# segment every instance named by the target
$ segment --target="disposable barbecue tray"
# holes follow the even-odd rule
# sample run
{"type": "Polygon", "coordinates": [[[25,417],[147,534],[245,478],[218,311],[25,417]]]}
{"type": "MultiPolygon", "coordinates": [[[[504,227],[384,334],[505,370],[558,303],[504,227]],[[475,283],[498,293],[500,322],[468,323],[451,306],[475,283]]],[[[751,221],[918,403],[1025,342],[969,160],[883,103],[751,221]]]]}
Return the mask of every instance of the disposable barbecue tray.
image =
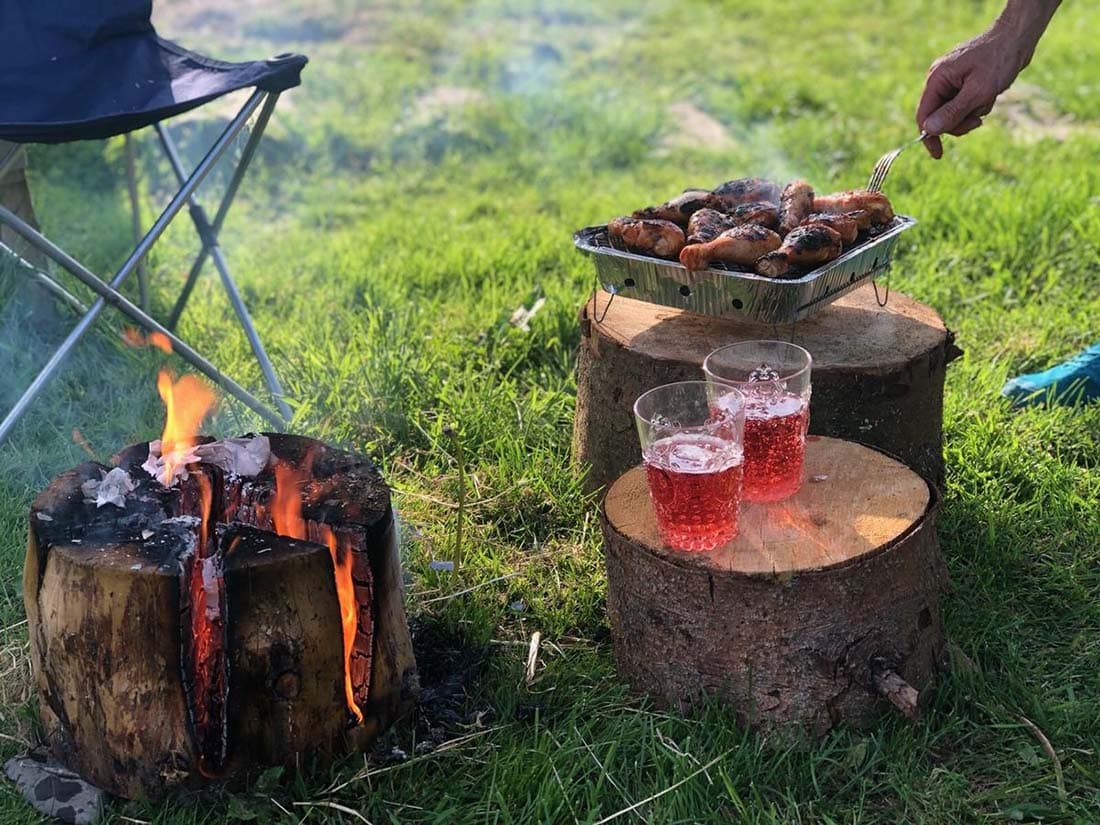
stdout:
{"type": "Polygon", "coordinates": [[[891,224],[864,238],[836,259],[796,277],[781,280],[764,277],[722,263],[705,270],[691,272],[677,262],[632,253],[615,247],[609,237],[606,225],[587,227],[576,232],[573,240],[577,248],[593,258],[598,279],[605,290],[631,298],[719,317],[737,317],[762,323],[777,324],[790,323],[805,318],[889,268],[898,236],[917,222],[911,217],[897,215],[891,224]]]}

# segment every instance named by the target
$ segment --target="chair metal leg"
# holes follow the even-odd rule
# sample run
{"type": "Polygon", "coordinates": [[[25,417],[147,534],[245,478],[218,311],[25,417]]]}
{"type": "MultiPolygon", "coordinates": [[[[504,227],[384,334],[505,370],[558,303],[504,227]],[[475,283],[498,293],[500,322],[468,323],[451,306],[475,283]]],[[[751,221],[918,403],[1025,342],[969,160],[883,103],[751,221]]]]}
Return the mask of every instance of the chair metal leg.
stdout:
{"type": "Polygon", "coordinates": [[[80,300],[47,274],[36,267],[4,243],[0,242],[0,253],[8,254],[15,260],[17,265],[27,270],[29,276],[59,299],[66,303],[79,314],[88,313],[88,307],[80,300]]]}
{"type": "MultiPolygon", "coordinates": [[[[212,224],[215,235],[219,233],[245,173],[251,162],[277,102],[279,95],[275,93],[269,93],[257,117],[256,123],[242,152],[241,158],[227,187],[212,224]]],[[[182,290],[165,324],[174,330],[184,310],[207,257],[208,251],[204,245],[191,268],[182,290]]]]}
{"type": "MultiPolygon", "coordinates": [[[[137,186],[135,154],[131,134],[127,133],[124,138],[125,142],[125,161],[128,190],[131,208],[131,221],[133,238],[135,245],[140,241],[142,234],[140,211],[140,205],[137,186]]],[[[139,291],[139,304],[143,311],[149,312],[148,290],[145,261],[141,260],[137,267],[136,273],[139,291]]]]}
{"type": "Polygon", "coordinates": [[[21,144],[11,144],[9,148],[0,160],[0,181],[14,164],[17,158],[18,154],[22,147],[21,144]]]}
{"type": "Polygon", "coordinates": [[[207,377],[275,426],[282,427],[286,420],[264,405],[168,329],[131,302],[115,289],[117,277],[108,285],[67,253],[5,208],[0,206],[0,223],[4,223],[23,236],[30,243],[74,275],[100,296],[39,375],[34,385],[35,392],[27,391],[17,404],[19,414],[15,407],[0,426],[0,442],[6,436],[12,424],[49,379],[52,372],[107,303],[112,304],[115,308],[150,332],[155,331],[165,334],[173,345],[173,350],[207,377]]]}
{"type": "MultiPolygon", "coordinates": [[[[0,424],[0,442],[8,435],[18,420],[56,372],[65,358],[101,311],[108,300],[120,307],[127,305],[132,308],[131,317],[143,316],[154,324],[151,329],[167,330],[125,299],[117,290],[157,240],[226,150],[261,101],[264,93],[257,90],[228,126],[108,284],[104,283],[8,210],[0,206],[0,221],[21,234],[34,246],[57,261],[101,295],[69,335],[0,424]]],[[[244,396],[256,403],[248,405],[258,412],[267,409],[245,392],[244,396]]],[[[200,358],[215,374],[220,375],[216,369],[200,358]]],[[[195,357],[199,355],[188,348],[195,357]]]]}
{"type": "MultiPolygon", "coordinates": [[[[189,200],[189,211],[201,240],[204,250],[210,254],[219,273],[223,286],[236,313],[278,408],[288,420],[292,414],[284,399],[284,392],[243,300],[229,270],[227,262],[218,242],[216,232],[209,220],[204,209],[193,194],[189,200]]],[[[177,177],[181,182],[186,179],[182,163],[174,144],[163,125],[158,123],[155,128],[177,177]]]]}

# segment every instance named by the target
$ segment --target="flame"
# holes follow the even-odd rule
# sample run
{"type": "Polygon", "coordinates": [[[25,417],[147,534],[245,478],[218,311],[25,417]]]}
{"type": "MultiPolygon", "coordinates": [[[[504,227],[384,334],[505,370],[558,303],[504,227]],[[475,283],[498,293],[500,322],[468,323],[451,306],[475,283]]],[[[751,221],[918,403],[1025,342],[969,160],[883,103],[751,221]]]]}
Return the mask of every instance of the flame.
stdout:
{"type": "Polygon", "coordinates": [[[166,486],[170,486],[178,467],[185,463],[187,448],[193,444],[203,420],[215,403],[216,397],[213,391],[196,376],[188,374],[175,381],[167,370],[160,370],[157,379],[157,387],[166,407],[166,421],[161,440],[161,455],[164,460],[164,468],[160,481],[166,486]]]}
{"type": "Polygon", "coordinates": [[[357,614],[357,605],[352,576],[352,551],[348,542],[339,540],[335,532],[325,526],[326,537],[333,561],[337,593],[342,622],[346,702],[359,724],[363,722],[363,714],[355,701],[350,669],[350,663],[355,637],[358,629],[357,614]]]}
{"type": "Polygon", "coordinates": [[[132,327],[125,327],[122,332],[123,341],[128,345],[136,348],[148,346],[153,346],[170,355],[173,351],[171,340],[163,333],[155,330],[146,337],[140,330],[132,327]]]}
{"type": "MultiPolygon", "coordinates": [[[[343,540],[326,524],[313,524],[328,545],[332,558],[342,627],[346,702],[348,708],[360,724],[363,720],[363,715],[355,700],[350,671],[350,660],[358,627],[357,616],[358,609],[352,575],[352,549],[348,540],[343,540]]],[[[299,468],[279,460],[274,467],[276,483],[270,510],[276,533],[290,538],[309,539],[309,526],[302,514],[302,488],[311,471],[313,454],[309,452],[299,468]]]]}
{"type": "Polygon", "coordinates": [[[277,461],[274,466],[274,471],[276,480],[273,500],[271,504],[271,512],[276,534],[298,539],[307,539],[306,524],[302,514],[302,495],[301,488],[308,471],[300,470],[285,462],[277,461]]]}

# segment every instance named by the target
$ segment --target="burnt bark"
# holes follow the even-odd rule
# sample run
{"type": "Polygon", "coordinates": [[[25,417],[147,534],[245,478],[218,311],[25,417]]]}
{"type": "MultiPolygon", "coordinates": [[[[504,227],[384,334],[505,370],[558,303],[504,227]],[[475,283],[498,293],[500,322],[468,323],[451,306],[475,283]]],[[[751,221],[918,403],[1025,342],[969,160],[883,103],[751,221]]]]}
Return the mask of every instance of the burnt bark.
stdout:
{"type": "Polygon", "coordinates": [[[368,747],[385,727],[412,707],[417,685],[388,489],[370,462],[303,438],[271,435],[273,456],[296,463],[313,453],[312,474],[302,493],[308,541],[275,535],[268,510],[274,486],[268,470],[255,479],[232,478],[207,465],[192,466],[190,480],[168,492],[138,469],[148,449],[138,444],[115,457],[139,485],[121,508],[86,503],[80,485],[109,468],[88,463],[60,475],[33,503],[24,573],[24,596],[44,731],[54,754],[93,784],[123,798],[160,797],[174,787],[248,776],[269,765],[294,765],[368,747]],[[215,688],[195,677],[196,611],[209,611],[208,628],[219,633],[221,672],[215,671],[215,688]],[[356,611],[350,667],[345,667],[344,636],[334,559],[349,559],[356,611]],[[198,519],[182,513],[200,512],[199,475],[212,479],[214,491],[205,549],[198,519]],[[364,721],[358,723],[348,704],[345,676],[348,671],[364,721]],[[205,560],[218,563],[208,571],[208,589],[192,588],[205,560]]]}
{"type": "Polygon", "coordinates": [[[608,294],[601,292],[581,310],[581,346],[578,358],[578,386],[572,450],[579,465],[587,471],[587,489],[600,490],[641,459],[632,411],[634,400],[645,391],[665,383],[703,378],[702,363],[709,351],[742,340],[785,339],[804,347],[813,355],[810,433],[867,443],[896,455],[936,485],[943,482],[942,427],[943,391],[947,363],[960,353],[936,311],[895,291],[884,309],[878,306],[870,285],[850,293],[811,317],[792,325],[779,327],[699,315],[617,296],[608,308],[608,294]]]}
{"type": "Polygon", "coordinates": [[[842,460],[852,471],[834,484],[805,485],[784,510],[808,516],[794,525],[776,516],[776,505],[746,505],[742,535],[725,548],[709,553],[681,553],[659,545],[647,499],[638,504],[638,489],[644,489],[644,472],[632,469],[608,489],[601,515],[608,580],[608,605],[617,669],[631,686],[685,712],[711,694],[732,705],[741,724],[788,737],[819,736],[839,724],[865,727],[890,707],[884,696],[909,715],[916,714],[915,692],[930,683],[945,641],[937,603],[946,578],[935,528],[939,494],[924,482],[897,484],[896,478],[907,471],[870,449],[822,438],[807,445],[808,468],[842,460]],[[829,535],[835,527],[817,514],[830,511],[829,501],[873,530],[896,511],[900,496],[920,494],[920,486],[928,490],[886,534],[888,540],[874,547],[854,547],[842,557],[829,535]],[[790,541],[800,533],[806,547],[779,551],[772,571],[759,565],[760,549],[790,541]],[[865,477],[867,486],[853,494],[850,478],[865,477]],[[830,545],[826,559],[818,545],[830,545]]]}

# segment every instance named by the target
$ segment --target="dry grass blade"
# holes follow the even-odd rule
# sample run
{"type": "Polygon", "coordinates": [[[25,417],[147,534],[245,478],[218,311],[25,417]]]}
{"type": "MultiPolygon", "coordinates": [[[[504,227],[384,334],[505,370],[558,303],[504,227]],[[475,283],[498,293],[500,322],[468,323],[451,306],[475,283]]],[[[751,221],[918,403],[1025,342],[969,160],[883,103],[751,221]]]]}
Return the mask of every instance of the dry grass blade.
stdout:
{"type": "Polygon", "coordinates": [[[1039,742],[1044,751],[1053,763],[1059,799],[1064,802],[1068,799],[1061,762],[1050,740],[1036,724],[1023,715],[1016,716],[1039,742]]]}
{"type": "Polygon", "coordinates": [[[607,817],[596,821],[593,825],[602,825],[630,812],[663,796],[675,790],[706,771],[728,756],[733,751],[727,751],[704,765],[683,779],[664,789],[638,802],[607,817]]]}
{"type": "Polygon", "coordinates": [[[451,750],[469,741],[501,730],[507,726],[502,725],[472,733],[444,742],[429,753],[418,757],[394,764],[377,768],[371,768],[361,771],[346,781],[331,786],[321,793],[329,795],[337,793],[351,785],[380,774],[421,763],[447,751],[451,750]]]}
{"type": "Polygon", "coordinates": [[[334,802],[320,801],[312,802],[294,802],[293,805],[297,807],[305,807],[307,808],[320,807],[330,808],[355,817],[368,825],[373,825],[364,815],[348,807],[334,802]]]}

